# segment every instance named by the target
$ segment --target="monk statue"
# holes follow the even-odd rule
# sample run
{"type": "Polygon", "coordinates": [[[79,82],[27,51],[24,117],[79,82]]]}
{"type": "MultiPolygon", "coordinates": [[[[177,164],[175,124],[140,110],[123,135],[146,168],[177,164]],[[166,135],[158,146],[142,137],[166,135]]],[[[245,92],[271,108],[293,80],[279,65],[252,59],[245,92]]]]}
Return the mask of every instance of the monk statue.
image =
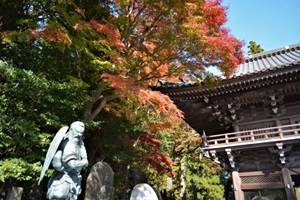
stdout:
{"type": "Polygon", "coordinates": [[[70,127],[66,126],[61,128],[56,134],[49,147],[40,176],[38,184],[39,185],[44,176],[45,173],[48,169],[52,160],[52,165],[55,170],[50,179],[48,185],[47,198],[51,200],[57,199],[64,200],[76,200],[78,196],[81,192],[81,177],[80,172],[88,166],[87,154],[82,138],[85,128],[82,122],[77,121],[72,123],[70,127]]]}

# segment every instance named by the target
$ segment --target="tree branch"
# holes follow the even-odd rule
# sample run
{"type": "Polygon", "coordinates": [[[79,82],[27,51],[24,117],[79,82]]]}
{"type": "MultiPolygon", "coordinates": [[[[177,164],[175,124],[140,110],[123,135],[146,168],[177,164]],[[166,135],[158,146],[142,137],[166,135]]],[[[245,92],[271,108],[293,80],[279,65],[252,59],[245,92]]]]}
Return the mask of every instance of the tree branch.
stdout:
{"type": "MultiPolygon", "coordinates": [[[[85,116],[84,118],[84,121],[89,122],[95,119],[105,106],[107,102],[112,101],[110,100],[116,99],[116,95],[113,94],[113,95],[104,96],[101,101],[101,102],[96,109],[89,113],[84,113],[88,115],[85,116]]],[[[90,105],[91,102],[87,105],[92,107],[94,105],[95,101],[91,104],[93,105],[90,105]]]]}

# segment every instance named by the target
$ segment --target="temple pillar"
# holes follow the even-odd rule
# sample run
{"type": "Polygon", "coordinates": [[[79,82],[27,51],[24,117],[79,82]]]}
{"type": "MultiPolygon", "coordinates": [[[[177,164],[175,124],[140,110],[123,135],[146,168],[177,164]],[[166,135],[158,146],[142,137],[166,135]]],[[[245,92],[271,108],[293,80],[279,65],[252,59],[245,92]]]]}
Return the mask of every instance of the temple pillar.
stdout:
{"type": "MultiPolygon", "coordinates": [[[[234,132],[239,132],[240,130],[239,126],[235,125],[234,127],[233,125],[234,132]]],[[[241,136],[241,134],[237,134],[236,136],[241,136]]],[[[240,138],[236,140],[238,141],[239,142],[240,142],[240,138]]]]}
{"type": "Polygon", "coordinates": [[[234,127],[233,125],[234,131],[235,132],[239,132],[240,131],[239,126],[235,125],[234,127]]]}
{"type": "Polygon", "coordinates": [[[235,200],[244,200],[244,193],[241,188],[241,179],[238,172],[236,171],[234,171],[232,172],[233,186],[235,196],[235,200]]]}
{"type": "Polygon", "coordinates": [[[281,172],[282,172],[283,181],[284,183],[285,189],[287,200],[296,200],[296,196],[295,195],[293,183],[292,181],[290,172],[288,168],[282,168],[281,172]]]}

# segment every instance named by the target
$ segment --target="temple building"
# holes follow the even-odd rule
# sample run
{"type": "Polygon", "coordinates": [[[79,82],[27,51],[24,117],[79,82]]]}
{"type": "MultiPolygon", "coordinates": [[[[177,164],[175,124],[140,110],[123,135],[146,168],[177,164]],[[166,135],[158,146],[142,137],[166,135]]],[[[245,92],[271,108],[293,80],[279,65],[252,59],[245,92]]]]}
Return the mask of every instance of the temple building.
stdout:
{"type": "Polygon", "coordinates": [[[168,95],[185,115],[185,121],[203,137],[203,146],[200,150],[200,154],[208,156],[230,172],[233,183],[233,188],[236,200],[259,199],[256,197],[269,197],[269,199],[280,199],[295,200],[297,188],[300,187],[300,43],[269,51],[264,52],[247,57],[238,67],[230,79],[224,79],[212,89],[204,85],[200,88],[198,84],[192,81],[170,82],[163,82],[159,85],[151,88],[168,95]]]}

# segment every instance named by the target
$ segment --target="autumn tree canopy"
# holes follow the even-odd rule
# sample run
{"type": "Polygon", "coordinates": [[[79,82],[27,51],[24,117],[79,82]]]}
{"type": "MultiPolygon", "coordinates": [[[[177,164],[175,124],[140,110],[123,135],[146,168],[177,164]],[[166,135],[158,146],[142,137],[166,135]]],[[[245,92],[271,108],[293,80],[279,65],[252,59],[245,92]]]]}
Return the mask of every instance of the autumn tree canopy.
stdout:
{"type": "MultiPolygon", "coordinates": [[[[91,2],[71,1],[56,1],[49,3],[40,0],[27,2],[21,7],[9,5],[19,13],[24,12],[16,21],[20,23],[13,28],[8,26],[6,21],[2,21],[2,36],[3,60],[8,61],[18,66],[48,75],[52,79],[68,81],[93,90],[92,97],[83,114],[84,121],[92,121],[105,106],[107,102],[122,96],[136,96],[131,101],[137,97],[143,98],[142,104],[145,105],[145,100],[151,98],[147,86],[156,83],[158,79],[178,78],[180,76],[188,76],[195,79],[202,77],[207,67],[217,66],[227,77],[242,59],[241,42],[231,35],[224,25],[226,21],[226,7],[222,6],[220,0],[177,1],[173,0],[165,1],[158,0],[144,1],[102,1],[98,6],[91,2]],[[141,87],[140,91],[136,90],[133,95],[129,92],[134,86],[141,87]],[[11,43],[17,41],[22,48],[11,43]],[[115,92],[104,92],[109,90],[113,87],[115,92]],[[65,58],[70,62],[64,63],[65,58]],[[123,92],[118,92],[119,88],[123,92]]],[[[0,19],[5,19],[10,16],[7,12],[0,19]]],[[[165,108],[158,103],[161,109],[165,108]]]]}
{"type": "Polygon", "coordinates": [[[115,88],[116,94],[123,97],[129,98],[133,105],[140,109],[145,108],[149,113],[149,106],[160,106],[154,111],[169,111],[169,113],[174,115],[174,111],[166,105],[171,105],[168,103],[163,105],[160,100],[166,101],[162,95],[148,90],[148,84],[157,84],[158,79],[171,80],[178,80],[178,77],[187,77],[191,79],[200,80],[205,76],[207,67],[216,66],[223,72],[225,76],[229,76],[232,71],[241,61],[243,56],[241,50],[242,42],[238,40],[230,34],[228,29],[223,25],[226,21],[226,7],[222,6],[220,0],[205,1],[201,0],[197,1],[177,1],[173,0],[167,1],[156,0],[146,1],[121,1],[113,1],[112,9],[114,14],[110,20],[120,33],[120,40],[124,44],[115,63],[116,72],[112,74],[103,74],[102,77],[110,80],[111,86],[115,88]],[[134,87],[138,86],[139,90],[134,87]]]}
{"type": "Polygon", "coordinates": [[[181,132],[174,127],[182,123],[183,115],[166,95],[150,90],[148,86],[157,84],[159,79],[178,81],[179,76],[194,80],[202,80],[206,75],[206,69],[211,66],[218,67],[227,77],[242,60],[241,42],[233,36],[225,26],[227,7],[222,6],[222,0],[103,0],[99,1],[85,0],[58,0],[50,1],[42,0],[16,1],[0,0],[0,55],[1,65],[0,72],[1,104],[0,109],[1,117],[0,121],[1,125],[0,134],[0,140],[5,142],[0,145],[0,170],[6,174],[0,174],[0,181],[4,182],[17,172],[17,180],[35,180],[40,169],[40,164],[48,145],[57,129],[61,126],[76,120],[83,120],[87,125],[86,142],[90,142],[89,154],[91,163],[104,159],[114,166],[126,169],[128,165],[147,163],[151,161],[150,167],[162,173],[172,174],[174,166],[178,164],[172,158],[172,153],[164,149],[163,144],[159,141],[168,139],[164,135],[181,132]],[[25,151],[34,153],[24,156],[25,151]]]}

